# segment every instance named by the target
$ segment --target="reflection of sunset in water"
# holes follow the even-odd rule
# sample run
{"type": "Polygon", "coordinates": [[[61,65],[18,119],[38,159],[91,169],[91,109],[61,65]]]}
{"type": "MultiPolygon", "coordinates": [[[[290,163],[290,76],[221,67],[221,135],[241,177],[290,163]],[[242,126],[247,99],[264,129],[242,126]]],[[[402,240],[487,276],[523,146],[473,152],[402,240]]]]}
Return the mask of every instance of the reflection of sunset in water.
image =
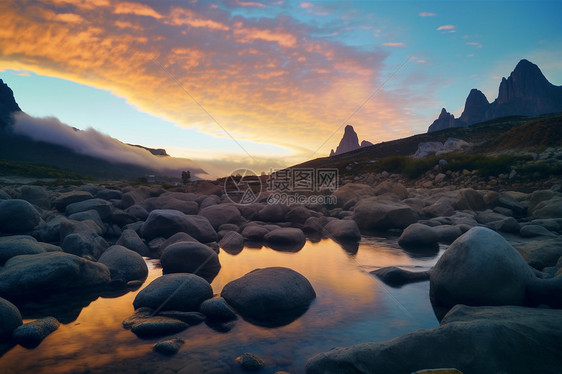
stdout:
{"type": "MultiPolygon", "coordinates": [[[[168,339],[141,340],[120,325],[122,320],[134,312],[132,304],[136,291],[115,298],[99,298],[83,309],[78,318],[67,325],[63,325],[33,351],[17,346],[0,358],[0,366],[15,373],[49,373],[154,372],[158,368],[168,368],[175,372],[187,366],[192,373],[209,371],[214,368],[220,372],[239,372],[233,359],[243,352],[253,352],[263,357],[270,371],[285,370],[294,373],[303,372],[307,357],[334,347],[392,338],[417,329],[437,326],[428,298],[428,281],[395,289],[385,286],[367,272],[380,267],[392,265],[427,268],[435,263],[436,258],[413,258],[398,248],[394,248],[382,240],[365,238],[356,255],[350,255],[332,240],[323,240],[317,243],[308,243],[297,253],[278,252],[266,247],[259,249],[246,248],[235,256],[222,251],[219,256],[223,268],[212,283],[214,294],[219,294],[226,283],[260,267],[279,266],[291,268],[307,277],[317,293],[317,298],[305,314],[289,325],[273,329],[255,326],[241,319],[234,322],[229,333],[220,333],[203,324],[192,327],[176,335],[184,339],[185,344],[177,355],[171,358],[161,356],[151,351],[155,341],[168,339]]],[[[155,266],[157,261],[149,261],[150,275],[143,287],[161,274],[161,269],[155,266]]]]}

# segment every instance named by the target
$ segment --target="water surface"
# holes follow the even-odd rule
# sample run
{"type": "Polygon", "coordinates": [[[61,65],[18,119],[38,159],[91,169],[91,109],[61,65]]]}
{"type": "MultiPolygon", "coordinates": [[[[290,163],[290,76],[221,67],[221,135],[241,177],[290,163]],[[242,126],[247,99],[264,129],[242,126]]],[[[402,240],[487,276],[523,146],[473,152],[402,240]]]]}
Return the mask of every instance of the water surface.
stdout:
{"type": "MultiPolygon", "coordinates": [[[[230,331],[216,331],[205,324],[192,327],[174,336],[180,337],[186,341],[179,353],[171,358],[152,352],[153,343],[169,338],[142,340],[121,326],[121,321],[134,312],[132,302],[138,290],[118,297],[100,297],[84,308],[75,320],[62,326],[34,349],[30,350],[17,346],[0,358],[0,373],[155,373],[174,373],[183,369],[182,373],[243,373],[233,360],[246,351],[263,357],[267,367],[263,372],[272,373],[283,370],[294,374],[303,372],[307,359],[315,354],[337,347],[367,342],[388,340],[415,330],[439,326],[428,298],[428,281],[395,288],[388,287],[368,272],[381,267],[393,265],[412,270],[426,270],[436,262],[438,255],[423,257],[411,255],[396,246],[396,239],[364,237],[356,253],[350,253],[333,241],[326,239],[315,243],[307,242],[301,251],[294,253],[281,252],[268,248],[245,248],[241,253],[233,255],[221,250],[219,257],[223,267],[212,283],[214,294],[219,294],[225,284],[257,268],[273,266],[282,266],[291,268],[307,277],[317,293],[317,298],[303,316],[288,325],[276,328],[259,327],[240,319],[229,325],[230,331]]],[[[143,287],[163,273],[156,260],[148,260],[150,274],[143,287]]]]}

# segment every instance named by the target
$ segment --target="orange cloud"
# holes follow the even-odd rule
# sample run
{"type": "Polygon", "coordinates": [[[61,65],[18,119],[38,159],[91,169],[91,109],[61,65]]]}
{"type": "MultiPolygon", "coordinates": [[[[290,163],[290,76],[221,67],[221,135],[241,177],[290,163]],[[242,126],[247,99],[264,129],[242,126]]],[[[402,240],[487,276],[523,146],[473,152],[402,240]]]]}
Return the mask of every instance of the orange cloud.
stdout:
{"type": "Polygon", "coordinates": [[[400,42],[387,42],[389,43],[385,43],[381,44],[384,46],[391,47],[404,47],[404,43],[400,42]]]}
{"type": "Polygon", "coordinates": [[[438,15],[436,13],[426,12],[421,12],[420,11],[419,16],[424,17],[433,17],[438,15]]]}
{"type": "Polygon", "coordinates": [[[114,9],[114,14],[131,14],[139,16],[145,16],[152,17],[158,19],[162,18],[162,16],[152,8],[146,5],[130,2],[118,2],[114,9]]]}
{"type": "Polygon", "coordinates": [[[435,30],[439,31],[451,33],[456,32],[456,27],[453,25],[444,25],[440,26],[435,30]]]}

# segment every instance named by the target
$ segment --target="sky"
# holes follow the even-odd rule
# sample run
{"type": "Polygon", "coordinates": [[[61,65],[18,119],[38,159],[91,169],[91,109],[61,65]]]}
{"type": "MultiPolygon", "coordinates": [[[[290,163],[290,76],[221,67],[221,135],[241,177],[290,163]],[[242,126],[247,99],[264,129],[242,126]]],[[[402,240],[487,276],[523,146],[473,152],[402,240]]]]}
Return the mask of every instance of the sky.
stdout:
{"type": "Polygon", "coordinates": [[[562,86],[562,1],[303,1],[283,0],[261,1],[244,0],[206,1],[148,0],[4,0],[0,1],[0,78],[13,89],[18,104],[32,117],[56,117],[60,122],[83,130],[90,129],[128,143],[166,149],[170,155],[192,159],[215,177],[241,167],[264,171],[326,156],[337,146],[346,124],[353,125],[360,139],[377,143],[425,132],[443,107],[459,117],[470,89],[478,88],[493,102],[502,77],[507,77],[523,57],[538,65],[551,83],[562,86]]]}

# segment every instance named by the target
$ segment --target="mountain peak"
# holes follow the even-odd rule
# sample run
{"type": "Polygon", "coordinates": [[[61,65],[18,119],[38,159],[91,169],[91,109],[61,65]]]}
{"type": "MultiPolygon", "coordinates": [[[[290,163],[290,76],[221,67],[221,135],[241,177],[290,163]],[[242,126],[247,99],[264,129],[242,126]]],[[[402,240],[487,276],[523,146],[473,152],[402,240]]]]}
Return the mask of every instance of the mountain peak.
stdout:
{"type": "Polygon", "coordinates": [[[357,149],[360,147],[359,144],[358,137],[352,125],[347,125],[344,130],[344,134],[336,150],[331,156],[340,154],[352,151],[357,149]]]}
{"type": "Polygon", "coordinates": [[[464,110],[460,117],[459,116],[459,121],[464,123],[468,125],[480,122],[485,119],[486,110],[488,109],[489,103],[486,97],[480,90],[476,89],[472,89],[469,94],[465,102],[464,110]]]}
{"type": "Polygon", "coordinates": [[[11,88],[0,78],[0,128],[5,127],[10,124],[12,120],[11,117],[14,112],[20,112],[21,110],[19,106],[15,100],[13,92],[11,88]]]}
{"type": "Polygon", "coordinates": [[[442,130],[455,126],[455,117],[444,108],[442,108],[442,109],[439,116],[429,127],[428,132],[430,132],[442,130]]]}

